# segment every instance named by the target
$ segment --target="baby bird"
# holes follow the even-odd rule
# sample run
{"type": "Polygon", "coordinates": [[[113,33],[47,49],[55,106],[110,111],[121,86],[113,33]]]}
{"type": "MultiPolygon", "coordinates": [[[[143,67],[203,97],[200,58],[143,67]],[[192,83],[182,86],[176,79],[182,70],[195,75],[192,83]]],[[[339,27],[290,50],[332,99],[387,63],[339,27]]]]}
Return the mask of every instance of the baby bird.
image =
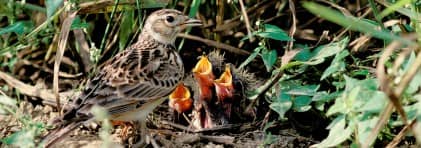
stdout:
{"type": "MultiPolygon", "coordinates": [[[[177,34],[186,28],[192,26],[200,26],[202,22],[184,15],[179,11],[171,9],[163,9],[153,12],[147,19],[141,33],[136,43],[119,53],[114,57],[108,60],[95,76],[90,80],[85,88],[79,96],[74,101],[72,106],[62,116],[55,120],[58,126],[43,139],[44,146],[49,147],[64,137],[76,128],[93,120],[93,116],[90,109],[94,106],[100,106],[107,110],[111,120],[124,121],[140,121],[141,132],[145,132],[147,115],[155,108],[164,101],[166,96],[170,94],[183,78],[184,74],[184,68],[183,63],[176,49],[174,44],[177,34]]],[[[143,133],[140,135],[144,136],[147,134],[143,133]]],[[[143,142],[146,137],[142,137],[143,142]]]]}

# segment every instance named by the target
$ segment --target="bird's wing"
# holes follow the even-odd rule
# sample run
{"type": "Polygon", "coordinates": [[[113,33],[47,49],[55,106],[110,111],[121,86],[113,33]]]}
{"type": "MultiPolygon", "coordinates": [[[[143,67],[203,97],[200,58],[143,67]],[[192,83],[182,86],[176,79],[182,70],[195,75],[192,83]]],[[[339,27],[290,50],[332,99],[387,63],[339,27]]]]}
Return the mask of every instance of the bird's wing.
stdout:
{"type": "MultiPolygon", "coordinates": [[[[164,49],[167,48],[175,48],[156,45],[157,46],[144,46],[136,47],[135,45],[118,54],[107,62],[97,75],[90,81],[83,94],[79,99],[81,104],[76,106],[86,106],[89,112],[89,105],[97,104],[106,108],[110,108],[133,103],[139,101],[145,101],[162,97],[169,94],[182,78],[183,74],[179,71],[184,71],[182,65],[173,60],[178,57],[176,51],[173,49],[164,49]]],[[[83,110],[84,107],[78,110],[83,110]]]]}

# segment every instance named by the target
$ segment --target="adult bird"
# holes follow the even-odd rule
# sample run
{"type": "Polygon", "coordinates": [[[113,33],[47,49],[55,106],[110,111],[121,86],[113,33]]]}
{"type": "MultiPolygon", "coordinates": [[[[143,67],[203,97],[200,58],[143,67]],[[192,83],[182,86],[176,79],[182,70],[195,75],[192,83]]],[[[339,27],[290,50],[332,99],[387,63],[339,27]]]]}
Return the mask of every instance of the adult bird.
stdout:
{"type": "MultiPolygon", "coordinates": [[[[64,137],[71,131],[84,124],[93,120],[93,115],[90,110],[94,106],[100,106],[107,110],[111,120],[124,121],[140,121],[142,136],[145,135],[146,121],[147,115],[155,108],[164,101],[166,96],[176,87],[183,78],[184,74],[184,68],[183,63],[176,49],[174,44],[177,34],[186,28],[192,26],[200,26],[202,22],[184,15],[179,11],[171,9],[163,9],[154,12],[148,16],[137,42],[133,44],[112,58],[108,60],[95,76],[89,80],[87,85],[80,95],[74,100],[72,105],[63,115],[55,120],[58,126],[43,139],[44,146],[49,147],[64,137]]],[[[143,142],[145,137],[142,137],[143,142]]]]}

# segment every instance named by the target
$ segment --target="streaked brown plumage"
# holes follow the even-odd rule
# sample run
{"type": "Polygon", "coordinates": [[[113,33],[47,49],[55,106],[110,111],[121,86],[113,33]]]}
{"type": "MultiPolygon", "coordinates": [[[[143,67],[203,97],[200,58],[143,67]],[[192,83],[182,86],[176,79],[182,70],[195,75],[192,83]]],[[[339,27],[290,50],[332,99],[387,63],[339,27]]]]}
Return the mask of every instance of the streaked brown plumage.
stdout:
{"type": "Polygon", "coordinates": [[[50,133],[44,140],[45,146],[49,146],[77,127],[92,120],[93,116],[90,111],[93,106],[97,105],[106,109],[110,116],[111,120],[126,121],[139,121],[144,124],[147,115],[157,106],[163,102],[165,98],[178,84],[182,79],[184,75],[184,69],[182,61],[174,46],[174,42],[177,34],[189,26],[197,26],[202,25],[200,21],[195,19],[191,19],[176,10],[168,9],[163,9],[154,12],[149,16],[139,37],[138,41],[106,62],[105,66],[101,68],[97,75],[92,78],[80,96],[74,100],[73,104],[64,115],[57,120],[60,125],[50,133]]]}

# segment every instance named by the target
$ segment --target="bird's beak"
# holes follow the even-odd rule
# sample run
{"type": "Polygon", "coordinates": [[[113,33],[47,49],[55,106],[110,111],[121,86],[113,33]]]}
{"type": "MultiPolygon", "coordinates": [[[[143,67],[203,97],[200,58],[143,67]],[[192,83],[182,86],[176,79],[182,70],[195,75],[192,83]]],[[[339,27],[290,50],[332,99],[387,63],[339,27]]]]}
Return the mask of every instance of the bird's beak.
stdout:
{"type": "Polygon", "coordinates": [[[191,98],[191,94],[188,88],[184,86],[183,82],[182,84],[181,82],[169,96],[169,106],[175,110],[179,113],[182,113],[187,111],[191,109],[192,108],[192,104],[193,102],[191,98]]]}
{"type": "Polygon", "coordinates": [[[212,65],[206,56],[202,56],[198,63],[196,65],[193,70],[193,73],[194,77],[199,85],[200,91],[200,98],[210,101],[211,97],[212,97],[211,88],[213,85],[214,76],[212,72],[212,65]]]}
{"type": "Polygon", "coordinates": [[[227,64],[223,73],[220,77],[220,78],[214,81],[216,93],[217,96],[219,101],[224,101],[225,98],[231,98],[233,95],[234,88],[233,85],[233,79],[230,68],[230,65],[227,64]]]}
{"type": "Polygon", "coordinates": [[[189,27],[196,26],[201,26],[202,24],[201,20],[190,18],[189,18],[182,24],[189,27]]]}

